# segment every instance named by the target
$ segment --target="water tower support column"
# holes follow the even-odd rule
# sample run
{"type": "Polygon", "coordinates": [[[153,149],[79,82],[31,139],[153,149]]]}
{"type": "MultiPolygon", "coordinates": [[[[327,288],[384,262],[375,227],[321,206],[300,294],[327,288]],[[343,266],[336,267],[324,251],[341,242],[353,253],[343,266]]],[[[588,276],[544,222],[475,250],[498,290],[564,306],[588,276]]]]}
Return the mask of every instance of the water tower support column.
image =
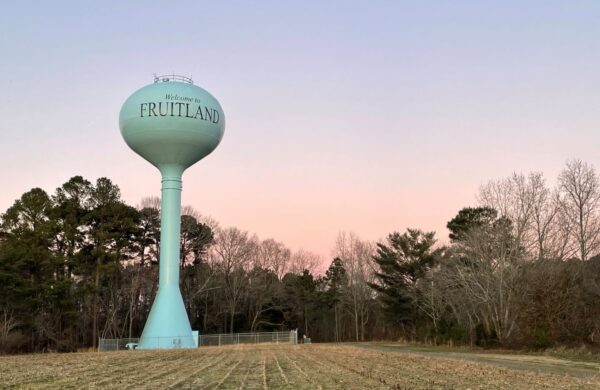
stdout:
{"type": "Polygon", "coordinates": [[[161,231],[160,254],[159,286],[166,285],[175,285],[179,291],[179,266],[180,248],[179,244],[180,236],[180,219],[182,180],[183,169],[179,167],[168,166],[161,168],[162,179],[161,184],[161,231]]]}
{"type": "Polygon", "coordinates": [[[180,257],[180,216],[182,181],[182,175],[184,168],[172,165],[161,167],[162,182],[161,195],[161,232],[159,278],[159,289],[140,340],[139,349],[170,348],[192,348],[196,347],[180,290],[179,285],[180,257]]]}

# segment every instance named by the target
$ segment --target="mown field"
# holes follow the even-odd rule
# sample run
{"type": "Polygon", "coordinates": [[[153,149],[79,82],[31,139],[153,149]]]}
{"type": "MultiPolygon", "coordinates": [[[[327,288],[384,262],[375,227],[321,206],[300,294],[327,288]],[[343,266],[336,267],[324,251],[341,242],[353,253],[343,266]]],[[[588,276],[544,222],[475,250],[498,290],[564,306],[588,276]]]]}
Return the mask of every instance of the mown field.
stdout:
{"type": "Polygon", "coordinates": [[[600,377],[581,378],[510,369],[487,364],[448,358],[361,348],[349,345],[297,345],[255,345],[249,346],[207,347],[195,350],[159,351],[138,351],[10,356],[0,357],[0,387],[5,388],[113,388],[126,389],[149,388],[246,389],[470,389],[567,389],[600,388],[600,377]]]}

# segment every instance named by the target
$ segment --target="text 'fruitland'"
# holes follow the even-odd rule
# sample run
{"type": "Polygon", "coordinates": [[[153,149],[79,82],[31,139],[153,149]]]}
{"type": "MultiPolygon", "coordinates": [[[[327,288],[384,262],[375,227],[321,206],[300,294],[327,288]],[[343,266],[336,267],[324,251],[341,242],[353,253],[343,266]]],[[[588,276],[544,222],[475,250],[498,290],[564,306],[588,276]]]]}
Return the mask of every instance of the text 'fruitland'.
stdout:
{"type": "Polygon", "coordinates": [[[219,123],[220,117],[218,110],[200,104],[179,102],[148,102],[140,104],[140,117],[147,117],[158,116],[163,117],[167,116],[174,117],[181,117],[208,121],[214,123],[219,123]]]}

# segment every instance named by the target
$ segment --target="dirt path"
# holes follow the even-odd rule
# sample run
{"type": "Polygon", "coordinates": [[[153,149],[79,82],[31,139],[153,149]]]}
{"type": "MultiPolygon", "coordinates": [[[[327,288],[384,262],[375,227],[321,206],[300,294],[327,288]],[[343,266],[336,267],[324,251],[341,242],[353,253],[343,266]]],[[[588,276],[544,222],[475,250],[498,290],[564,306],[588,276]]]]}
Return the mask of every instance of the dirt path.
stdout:
{"type": "Polygon", "coordinates": [[[349,345],[366,349],[377,350],[395,353],[407,353],[427,356],[432,357],[440,357],[464,360],[481,363],[485,363],[512,369],[531,371],[539,373],[543,373],[563,375],[569,375],[580,378],[589,378],[600,379],[600,363],[568,360],[549,356],[539,355],[476,352],[451,350],[442,348],[411,346],[404,344],[388,343],[350,343],[349,345]]]}

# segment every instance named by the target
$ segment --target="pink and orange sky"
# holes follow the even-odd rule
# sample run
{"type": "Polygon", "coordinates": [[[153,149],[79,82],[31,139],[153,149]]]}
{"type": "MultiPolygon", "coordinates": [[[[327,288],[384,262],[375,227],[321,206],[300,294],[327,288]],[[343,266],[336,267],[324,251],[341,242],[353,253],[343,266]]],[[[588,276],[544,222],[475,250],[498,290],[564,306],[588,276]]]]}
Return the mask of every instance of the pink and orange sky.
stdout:
{"type": "Polygon", "coordinates": [[[22,2],[4,3],[0,18],[0,210],[5,211],[23,192],[37,186],[51,192],[75,174],[93,180],[104,175],[120,186],[125,202],[136,205],[144,196],[159,195],[159,172],[127,148],[119,133],[118,115],[121,104],[136,89],[151,82],[153,73],[176,73],[187,75],[218,98],[225,112],[227,124],[224,140],[214,153],[185,172],[183,201],[226,226],[233,226],[283,242],[293,249],[305,248],[328,258],[338,231],[352,231],[365,239],[378,240],[392,231],[413,227],[436,231],[441,241],[447,240],[446,222],[462,207],[475,204],[475,193],[481,183],[516,172],[543,171],[551,185],[567,159],[578,157],[600,168],[600,3],[596,1],[380,1],[146,2],[22,2]]]}

